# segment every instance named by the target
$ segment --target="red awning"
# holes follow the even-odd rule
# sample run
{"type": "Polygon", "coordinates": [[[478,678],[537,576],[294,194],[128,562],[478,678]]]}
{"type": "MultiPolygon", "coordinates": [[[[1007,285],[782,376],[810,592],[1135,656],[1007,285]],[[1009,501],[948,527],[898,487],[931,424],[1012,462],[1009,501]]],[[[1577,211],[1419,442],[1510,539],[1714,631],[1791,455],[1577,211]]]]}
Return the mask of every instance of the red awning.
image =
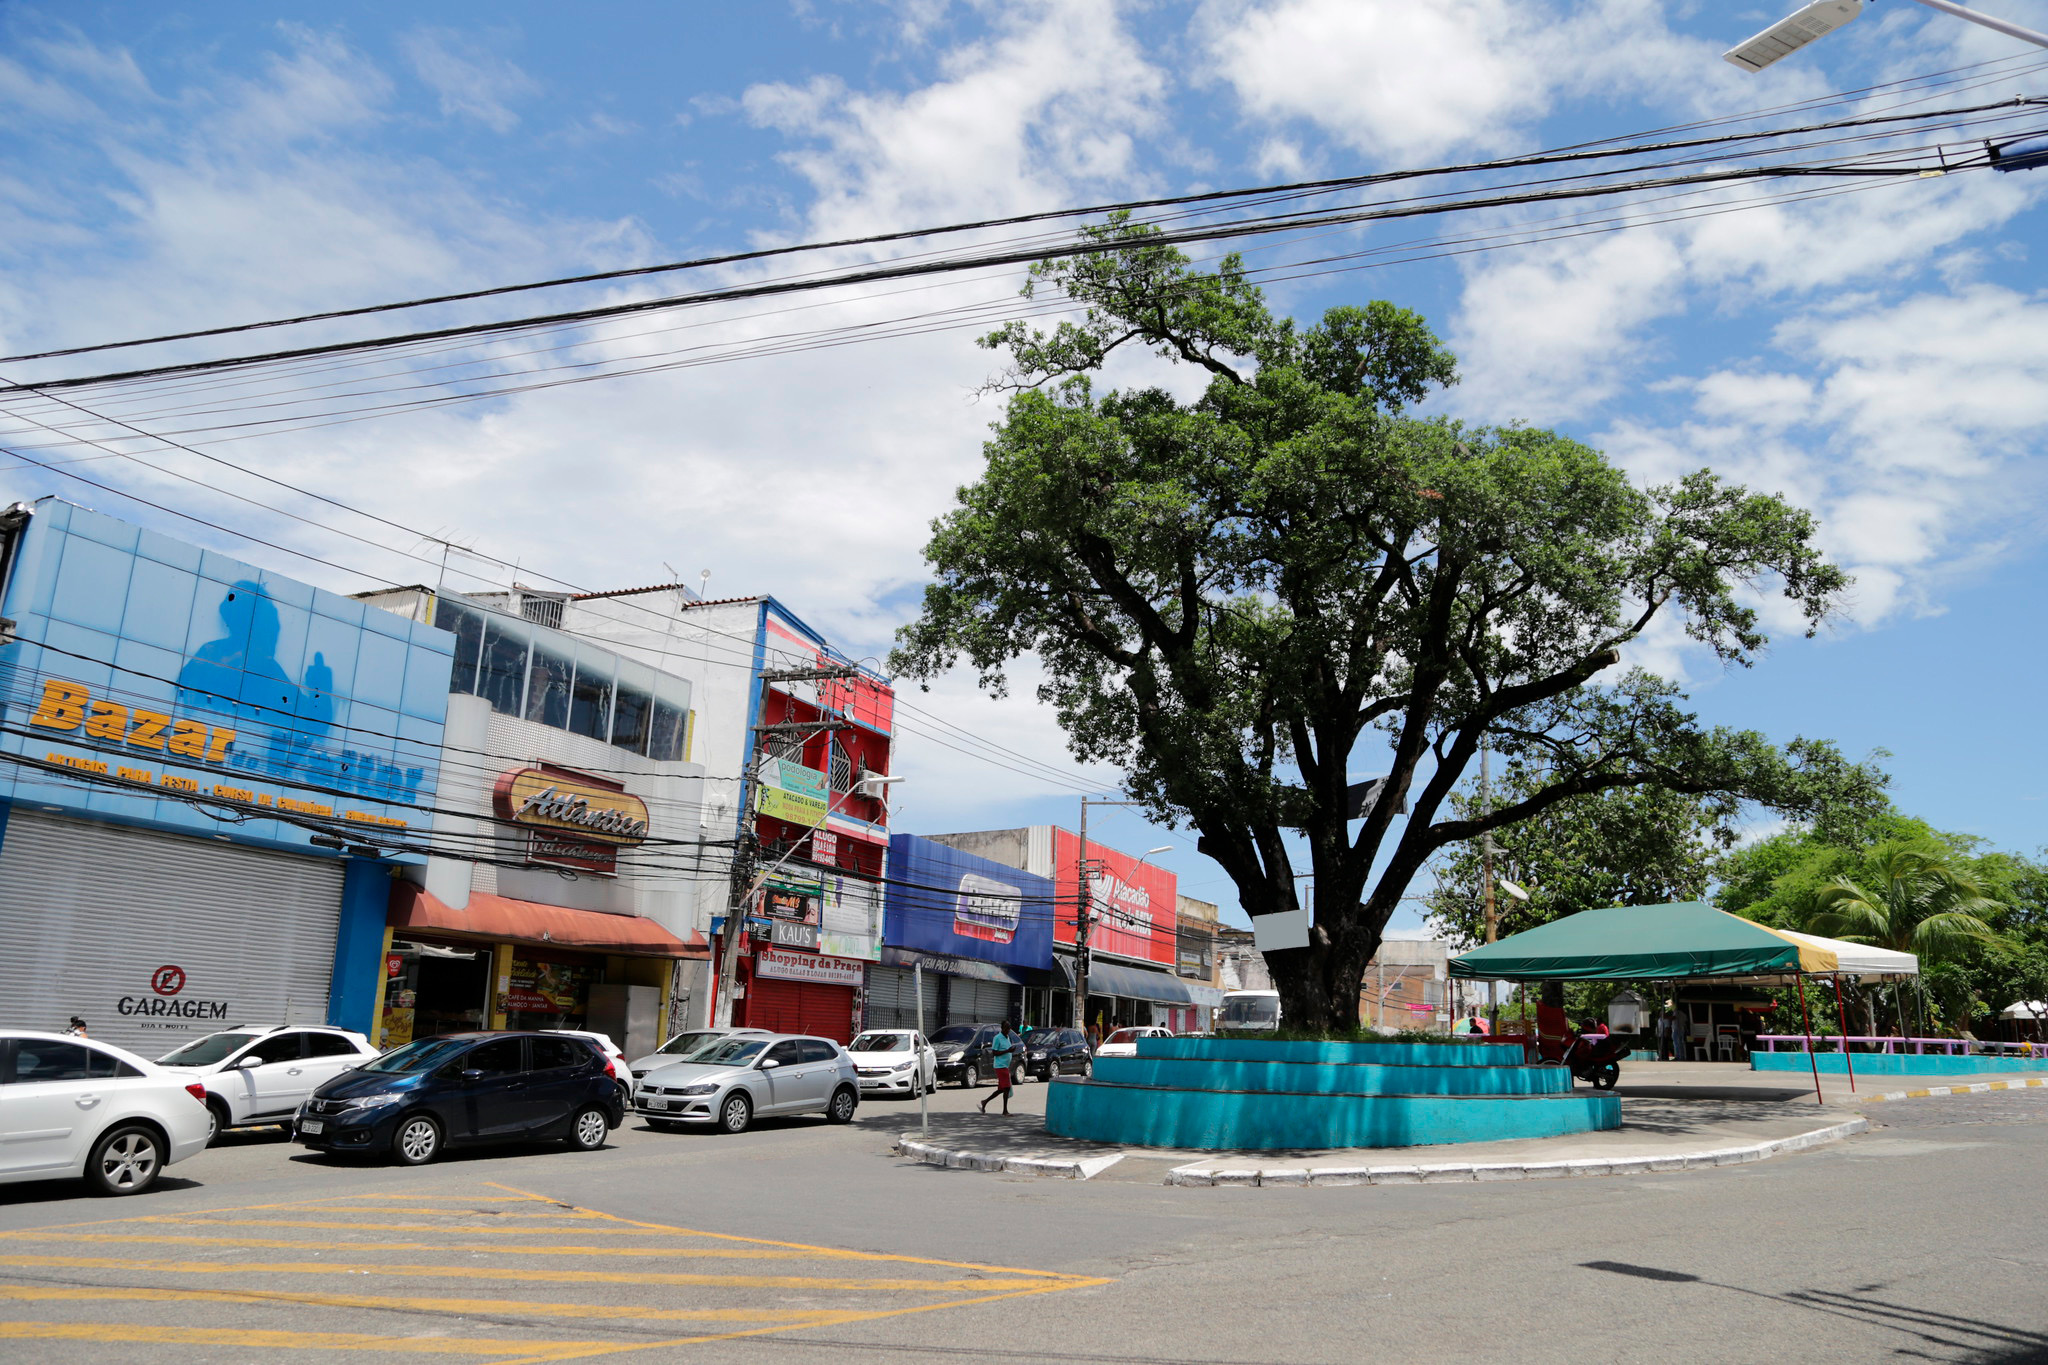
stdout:
{"type": "Polygon", "coordinates": [[[409,881],[394,884],[388,922],[392,928],[450,934],[479,939],[522,941],[562,948],[633,955],[685,958],[707,958],[709,949],[702,935],[693,931],[688,944],[648,918],[559,907],[473,892],[465,909],[454,909],[409,881]]]}

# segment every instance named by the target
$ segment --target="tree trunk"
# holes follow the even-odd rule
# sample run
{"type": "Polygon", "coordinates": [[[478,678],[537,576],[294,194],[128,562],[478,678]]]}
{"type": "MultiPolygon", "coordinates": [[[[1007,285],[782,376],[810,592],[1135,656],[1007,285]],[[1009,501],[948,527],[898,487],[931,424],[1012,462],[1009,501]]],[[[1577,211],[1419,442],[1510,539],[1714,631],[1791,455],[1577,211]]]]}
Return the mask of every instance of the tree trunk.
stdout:
{"type": "Polygon", "coordinates": [[[1365,970],[1379,944],[1379,935],[1354,927],[1329,937],[1330,942],[1319,941],[1313,928],[1311,942],[1306,948],[1270,952],[1265,957],[1281,1000],[1281,1027],[1308,1033],[1354,1033],[1359,1027],[1359,993],[1365,970]]]}

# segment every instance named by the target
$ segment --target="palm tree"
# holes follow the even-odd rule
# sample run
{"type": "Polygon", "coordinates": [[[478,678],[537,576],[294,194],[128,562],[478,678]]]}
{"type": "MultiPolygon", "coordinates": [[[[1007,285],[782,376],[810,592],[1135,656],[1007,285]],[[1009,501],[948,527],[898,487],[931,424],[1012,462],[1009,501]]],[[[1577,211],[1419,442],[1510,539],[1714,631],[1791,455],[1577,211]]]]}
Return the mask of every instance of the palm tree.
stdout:
{"type": "Polygon", "coordinates": [[[1915,954],[1924,965],[1953,960],[1972,947],[2000,942],[2000,936],[1983,917],[2006,907],[1987,897],[1969,871],[1957,865],[1951,852],[1928,840],[1885,842],[1871,853],[1866,865],[1874,891],[1847,877],[1831,878],[1813,891],[1802,924],[1813,933],[1915,954]]]}

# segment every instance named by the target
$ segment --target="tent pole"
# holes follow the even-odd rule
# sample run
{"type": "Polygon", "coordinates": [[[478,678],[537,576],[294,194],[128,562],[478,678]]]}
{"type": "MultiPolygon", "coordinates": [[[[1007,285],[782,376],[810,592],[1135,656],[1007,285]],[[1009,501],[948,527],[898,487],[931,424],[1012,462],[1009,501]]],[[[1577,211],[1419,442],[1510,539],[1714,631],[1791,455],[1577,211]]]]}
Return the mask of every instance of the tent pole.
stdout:
{"type": "Polygon", "coordinates": [[[1855,1094],[1856,1088],[1849,1038],[1847,1031],[1845,1008],[1843,1004],[1839,974],[1835,974],[1833,981],[1838,1007],[1838,1017],[1841,1029],[1841,1046],[1845,1061],[1851,1091],[1855,1094]]]}
{"type": "Polygon", "coordinates": [[[1804,973],[1796,975],[1802,1012],[1802,1020],[1804,1025],[1808,1053],[1816,1090],[1816,1102],[1824,1105],[1817,1065],[1817,1059],[1804,986],[1804,973]]]}

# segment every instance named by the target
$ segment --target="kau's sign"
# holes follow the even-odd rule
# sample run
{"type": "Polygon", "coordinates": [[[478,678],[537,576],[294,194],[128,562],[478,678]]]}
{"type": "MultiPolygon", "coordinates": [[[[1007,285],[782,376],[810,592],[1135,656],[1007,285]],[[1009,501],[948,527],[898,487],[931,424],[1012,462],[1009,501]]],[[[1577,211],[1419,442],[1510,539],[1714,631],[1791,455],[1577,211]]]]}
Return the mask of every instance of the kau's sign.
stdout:
{"type": "Polygon", "coordinates": [[[529,861],[601,875],[616,875],[617,850],[642,844],[648,834],[649,818],[645,803],[616,782],[567,769],[544,765],[514,770],[499,777],[494,789],[494,806],[498,816],[527,832],[529,861]]]}

